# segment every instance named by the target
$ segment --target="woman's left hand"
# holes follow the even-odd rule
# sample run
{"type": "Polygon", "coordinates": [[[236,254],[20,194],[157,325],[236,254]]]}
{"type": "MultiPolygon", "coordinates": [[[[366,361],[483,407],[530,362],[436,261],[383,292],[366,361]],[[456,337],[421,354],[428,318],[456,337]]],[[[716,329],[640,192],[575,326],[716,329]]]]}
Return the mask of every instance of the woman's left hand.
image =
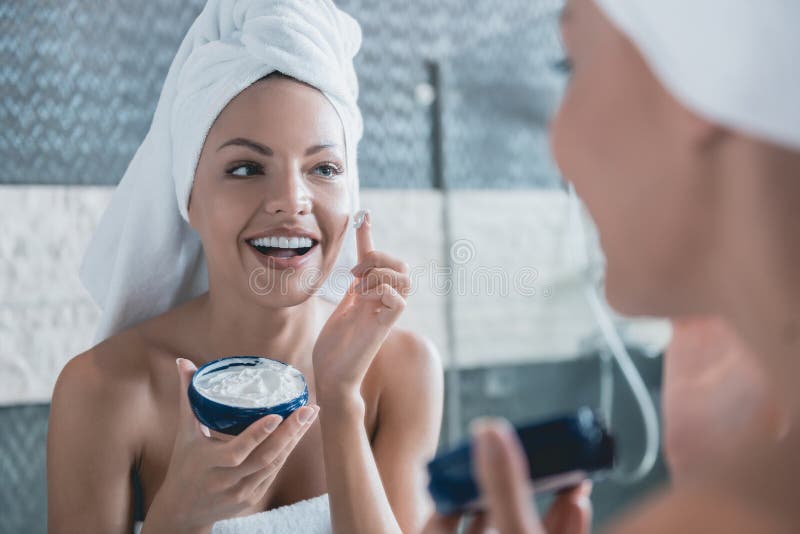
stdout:
{"type": "Polygon", "coordinates": [[[372,248],[370,215],[368,211],[356,233],[359,263],[351,270],[356,278],[345,296],[329,318],[320,333],[313,350],[313,359],[318,399],[322,400],[328,396],[359,394],[361,383],[371,363],[406,304],[405,298],[411,290],[408,264],[372,248]]]}

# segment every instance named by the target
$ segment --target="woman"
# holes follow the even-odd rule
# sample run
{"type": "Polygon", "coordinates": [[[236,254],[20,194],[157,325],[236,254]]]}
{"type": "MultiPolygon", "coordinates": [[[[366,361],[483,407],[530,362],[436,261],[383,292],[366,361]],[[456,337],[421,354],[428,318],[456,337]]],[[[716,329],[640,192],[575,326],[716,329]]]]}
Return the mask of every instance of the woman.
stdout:
{"type": "MultiPolygon", "coordinates": [[[[800,7],[796,2],[730,2],[719,0],[569,0],[562,21],[562,32],[572,67],[571,80],[550,135],[560,169],[572,181],[596,221],[607,260],[606,293],[611,304],[622,313],[670,316],[718,315],[731,325],[763,372],[763,380],[771,387],[769,403],[781,407],[777,425],[767,431],[750,431],[715,451],[714,461],[699,463],[674,488],[616,524],[613,532],[797,532],[800,525],[794,474],[800,472],[798,422],[800,399],[796,382],[800,372],[800,175],[800,108],[795,100],[800,82],[794,58],[800,45],[796,28],[800,7]]],[[[524,457],[503,423],[483,423],[476,431],[478,472],[492,521],[501,532],[544,532],[544,528],[528,500],[524,457]]],[[[577,496],[565,502],[572,518],[580,516],[577,496]]],[[[449,523],[434,519],[430,529],[446,530],[449,523]]],[[[548,527],[547,532],[578,532],[548,527]]]]}
{"type": "Polygon", "coordinates": [[[355,151],[360,132],[352,58],[361,40],[357,24],[329,2],[210,1],[189,31],[170,69],[148,136],[128,169],[98,229],[84,264],[83,279],[103,308],[99,344],[72,359],[60,374],[53,396],[48,441],[48,503],[50,532],[131,532],[133,521],[131,471],[141,482],[144,516],[143,533],[211,532],[213,525],[227,524],[227,530],[269,532],[279,516],[271,512],[281,506],[281,525],[301,531],[344,532],[416,531],[427,514],[424,464],[436,448],[442,409],[442,375],[434,348],[420,336],[393,328],[409,290],[408,268],[403,262],[372,248],[369,214],[357,232],[357,280],[337,306],[318,295],[348,243],[357,195],[355,151]],[[261,418],[233,439],[216,439],[201,427],[188,406],[186,388],[196,367],[221,355],[268,355],[300,368],[309,382],[309,403],[282,422],[277,415],[261,418]],[[253,244],[254,237],[278,237],[271,247],[253,244]],[[208,287],[196,293],[201,273],[208,287]]]}

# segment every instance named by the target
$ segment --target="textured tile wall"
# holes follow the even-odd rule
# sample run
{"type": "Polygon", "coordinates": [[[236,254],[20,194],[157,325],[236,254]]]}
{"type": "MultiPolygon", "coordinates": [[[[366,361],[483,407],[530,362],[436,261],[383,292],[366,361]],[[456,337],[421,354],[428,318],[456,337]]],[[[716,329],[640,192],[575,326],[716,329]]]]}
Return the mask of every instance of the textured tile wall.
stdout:
{"type": "Polygon", "coordinates": [[[46,440],[49,405],[38,405],[4,406],[0,407],[0,478],[0,503],[3,511],[0,515],[0,534],[45,534],[47,514],[46,457],[46,440]]]}

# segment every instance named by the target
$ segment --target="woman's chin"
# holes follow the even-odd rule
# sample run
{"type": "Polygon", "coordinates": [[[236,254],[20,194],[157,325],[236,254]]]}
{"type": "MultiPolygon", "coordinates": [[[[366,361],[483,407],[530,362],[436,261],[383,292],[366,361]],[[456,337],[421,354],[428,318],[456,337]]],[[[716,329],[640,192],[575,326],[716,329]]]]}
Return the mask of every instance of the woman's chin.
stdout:
{"type": "Polygon", "coordinates": [[[609,267],[606,274],[604,289],[606,299],[610,307],[618,314],[628,316],[656,316],[663,315],[664,300],[654,296],[653,288],[636,288],[630,277],[623,277],[615,276],[613,272],[609,267]]]}
{"type": "Polygon", "coordinates": [[[301,304],[317,293],[324,275],[322,267],[318,265],[309,265],[297,270],[291,269],[270,269],[262,266],[252,271],[248,281],[249,291],[258,302],[273,307],[287,307],[301,304]]]}
{"type": "Polygon", "coordinates": [[[284,287],[284,288],[253,295],[260,305],[272,308],[286,308],[301,305],[310,299],[316,292],[316,290],[302,287],[284,287]]]}
{"type": "Polygon", "coordinates": [[[610,307],[618,314],[630,317],[673,317],[693,312],[675,296],[681,293],[680,288],[670,288],[652,285],[644,283],[639,285],[632,283],[632,278],[628,277],[618,278],[607,274],[605,282],[605,297],[610,307]]]}

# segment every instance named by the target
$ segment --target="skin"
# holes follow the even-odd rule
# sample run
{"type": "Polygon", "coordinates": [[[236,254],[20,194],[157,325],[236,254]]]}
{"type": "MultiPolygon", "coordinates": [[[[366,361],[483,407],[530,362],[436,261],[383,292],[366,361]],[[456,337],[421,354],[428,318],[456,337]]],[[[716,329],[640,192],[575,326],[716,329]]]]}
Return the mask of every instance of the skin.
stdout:
{"type": "Polygon", "coordinates": [[[763,449],[767,449],[781,442],[789,428],[784,409],[777,403],[766,374],[758,364],[758,357],[739,337],[726,321],[718,317],[686,317],[673,320],[673,334],[664,359],[663,411],[664,415],[664,449],[672,485],[680,485],[704,470],[704,466],[718,462],[719,450],[734,448],[749,435],[764,437],[763,449]]]}
{"type": "MultiPolygon", "coordinates": [[[[694,473],[609,527],[613,533],[720,532],[795,532],[800,516],[795,497],[800,437],[796,431],[800,402],[796,379],[800,370],[800,225],[800,153],[713,124],[681,105],[659,82],[635,46],[609,22],[592,0],[570,0],[563,16],[562,33],[573,66],[571,81],[552,126],[551,141],[559,167],[572,182],[594,218],[607,259],[606,298],[620,313],[656,315],[679,319],[689,316],[718,316],[728,324],[746,350],[734,349],[757,373],[744,372],[747,381],[769,385],[766,404],[781,408],[764,434],[751,427],[726,437],[710,462],[707,449],[686,449],[694,473]]],[[[500,532],[559,532],[542,524],[526,496],[530,483],[521,476],[522,449],[500,421],[482,426],[475,434],[476,447],[493,453],[476,455],[482,490],[500,532]]],[[[706,395],[727,415],[725,384],[707,385],[706,395]]],[[[668,436],[674,463],[687,437],[674,435],[668,436]]],[[[695,370],[742,376],[735,367],[707,369],[698,361],[695,370]]],[[[740,394],[761,396],[760,386],[746,383],[740,394]]],[[[695,415],[706,424],[720,414],[695,415]]],[[[672,423],[692,425],[691,417],[672,423]]],[[[441,525],[444,519],[433,517],[430,524],[441,525]]],[[[687,414],[685,404],[672,414],[687,414]]],[[[711,427],[712,434],[725,430],[711,427]]]]}
{"type": "Polygon", "coordinates": [[[348,221],[349,206],[342,125],[333,107],[317,89],[281,76],[271,76],[248,87],[228,104],[211,127],[200,156],[189,206],[190,224],[202,240],[209,273],[209,291],[167,312],[117,334],[72,359],[60,374],[53,396],[48,439],[48,520],[50,532],[130,532],[132,527],[132,491],[129,472],[135,467],[141,477],[146,516],[142,532],[208,532],[216,520],[268,510],[328,492],[336,532],[416,531],[429,513],[424,466],[436,449],[442,410],[442,369],[435,348],[423,337],[392,327],[403,310],[409,289],[407,264],[373,248],[369,220],[358,231],[359,262],[356,282],[338,308],[315,296],[303,282],[304,270],[315,269],[325,277],[334,265],[348,221]],[[225,354],[272,354],[303,371],[309,385],[309,404],[282,422],[276,415],[262,418],[233,439],[210,434],[192,415],[184,392],[197,366],[225,354]],[[314,233],[320,242],[307,264],[287,278],[282,291],[254,292],[248,283],[257,268],[268,279],[282,276],[277,271],[263,268],[243,239],[284,224],[299,226],[314,233]],[[272,149],[269,156],[243,146],[217,147],[233,138],[250,138],[272,149]],[[347,502],[359,503],[358,514],[347,502]]]}

